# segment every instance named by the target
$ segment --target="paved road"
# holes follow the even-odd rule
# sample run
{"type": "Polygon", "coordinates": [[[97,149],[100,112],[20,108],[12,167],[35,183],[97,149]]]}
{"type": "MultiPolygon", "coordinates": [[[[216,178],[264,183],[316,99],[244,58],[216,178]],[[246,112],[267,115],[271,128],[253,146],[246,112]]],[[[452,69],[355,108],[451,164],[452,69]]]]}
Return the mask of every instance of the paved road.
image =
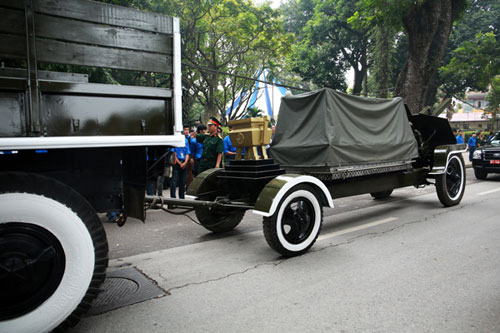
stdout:
{"type": "MultiPolygon", "coordinates": [[[[110,270],[130,265],[136,267],[168,292],[167,296],[129,306],[83,320],[72,332],[267,332],[341,331],[414,332],[430,331],[443,332],[500,332],[500,223],[499,214],[500,176],[481,182],[469,181],[462,204],[444,209],[440,204],[433,189],[410,190],[421,194],[407,196],[408,189],[398,190],[390,201],[376,204],[364,204],[372,199],[357,197],[355,204],[361,207],[353,210],[352,202],[327,213],[320,238],[311,251],[302,256],[288,259],[279,256],[267,246],[258,221],[245,221],[242,230],[222,239],[214,239],[201,231],[191,237],[197,241],[152,252],[125,257],[111,261],[110,270]]],[[[176,242],[168,236],[164,243],[176,242]]]]}

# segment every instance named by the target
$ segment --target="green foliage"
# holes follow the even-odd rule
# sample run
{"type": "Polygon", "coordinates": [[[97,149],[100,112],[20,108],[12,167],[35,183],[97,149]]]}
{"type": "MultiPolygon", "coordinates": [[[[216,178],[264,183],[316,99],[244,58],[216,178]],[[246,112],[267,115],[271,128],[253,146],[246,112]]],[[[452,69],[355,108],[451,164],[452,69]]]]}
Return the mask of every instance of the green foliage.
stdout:
{"type": "Polygon", "coordinates": [[[449,64],[440,68],[440,75],[445,81],[445,89],[449,91],[465,91],[466,87],[482,91],[486,91],[491,83],[491,79],[500,74],[500,44],[492,31],[487,33],[480,33],[476,34],[473,40],[463,42],[453,53],[453,57],[449,64]]]}
{"type": "MultiPolygon", "coordinates": [[[[356,1],[348,0],[331,0],[321,1],[317,0],[306,4],[315,4],[314,12],[307,23],[299,32],[298,43],[294,46],[290,60],[290,68],[304,78],[320,86],[326,86],[340,90],[347,89],[344,74],[351,66],[355,72],[355,82],[354,93],[359,93],[361,89],[361,84],[367,70],[368,30],[362,26],[354,27],[347,22],[348,18],[352,16],[355,12],[356,1]]],[[[301,10],[302,1],[298,0],[297,10],[301,10]]],[[[304,3],[305,8],[310,8],[304,3]]]]}
{"type": "MultiPolygon", "coordinates": [[[[445,55],[442,62],[441,67],[449,67],[452,60],[456,56],[455,52],[460,48],[467,48],[467,44],[476,39],[476,34],[492,32],[499,37],[500,27],[500,2],[497,0],[471,0],[467,9],[456,23],[453,28],[445,55]]],[[[455,94],[458,95],[463,94],[467,88],[479,89],[475,83],[476,80],[474,72],[469,72],[468,78],[463,71],[460,75],[453,75],[445,70],[440,69],[438,79],[440,85],[443,85],[442,89],[450,96],[455,94]]]]}
{"type": "MultiPolygon", "coordinates": [[[[271,8],[266,4],[256,7],[251,0],[219,0],[203,1],[181,0],[150,0],[155,11],[180,18],[183,49],[183,82],[185,93],[202,105],[207,115],[225,118],[225,111],[230,101],[235,99],[244,90],[246,94],[239,106],[244,106],[251,94],[254,82],[237,77],[224,75],[220,72],[246,77],[253,77],[260,69],[279,67],[284,55],[289,51],[293,38],[291,34],[284,33],[281,18],[278,11],[271,8]]],[[[230,119],[239,118],[246,108],[238,108],[229,115],[230,119]]]]}
{"type": "Polygon", "coordinates": [[[246,114],[245,114],[244,118],[254,118],[261,117],[265,114],[263,110],[262,110],[257,107],[253,107],[251,108],[247,108],[246,114]]]}

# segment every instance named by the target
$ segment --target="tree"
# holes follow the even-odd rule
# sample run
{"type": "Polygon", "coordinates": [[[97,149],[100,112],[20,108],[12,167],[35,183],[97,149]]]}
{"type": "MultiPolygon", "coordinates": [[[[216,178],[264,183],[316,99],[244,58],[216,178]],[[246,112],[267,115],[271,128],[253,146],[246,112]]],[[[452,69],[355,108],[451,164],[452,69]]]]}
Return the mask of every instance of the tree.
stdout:
{"type": "Polygon", "coordinates": [[[399,75],[394,94],[403,97],[405,101],[408,105],[412,113],[418,113],[424,105],[424,97],[429,83],[439,66],[445,51],[453,23],[458,16],[465,8],[466,4],[466,0],[426,0],[412,4],[409,11],[403,17],[403,23],[409,39],[408,56],[407,63],[403,70],[399,75]]]}
{"type": "Polygon", "coordinates": [[[418,113],[424,105],[424,98],[430,82],[439,66],[444,54],[453,23],[466,7],[466,0],[402,0],[398,1],[382,0],[364,0],[360,15],[366,22],[382,16],[385,22],[389,23],[398,31],[403,29],[408,38],[408,55],[405,66],[399,74],[395,89],[394,95],[403,97],[413,113],[418,113]]]}
{"type": "Polygon", "coordinates": [[[347,89],[344,74],[349,67],[353,67],[355,75],[353,93],[358,95],[363,87],[363,81],[366,77],[368,62],[367,54],[369,38],[367,30],[363,26],[354,27],[346,21],[354,14],[356,2],[351,0],[329,0],[325,1],[316,1],[314,13],[300,33],[299,44],[294,47],[291,59],[291,68],[305,79],[310,80],[316,84],[342,90],[347,89]]]}
{"type": "MultiPolygon", "coordinates": [[[[157,4],[156,11],[180,17],[183,48],[182,52],[183,62],[183,86],[190,96],[204,107],[206,117],[219,115],[224,120],[226,108],[242,91],[246,92],[242,99],[249,99],[254,82],[242,77],[252,77],[265,67],[274,67],[288,51],[291,43],[291,36],[284,34],[279,12],[266,5],[256,7],[250,0],[223,0],[201,1],[179,0],[154,0],[157,4]],[[229,76],[223,73],[228,73],[234,76],[229,76]]],[[[227,117],[233,119],[243,115],[245,109],[236,108],[227,117]]],[[[240,105],[245,104],[241,100],[240,105]]]]}
{"type": "MultiPolygon", "coordinates": [[[[500,33],[500,2],[496,0],[472,0],[469,6],[458,22],[454,25],[445,55],[442,62],[441,67],[444,67],[450,63],[455,54],[455,50],[462,46],[462,43],[467,43],[475,39],[476,33],[482,33],[493,32],[497,37],[500,33]]],[[[464,78],[463,73],[459,76],[455,75],[449,75],[443,76],[441,69],[437,78],[437,85],[441,85],[441,89],[449,96],[458,95],[463,94],[468,87],[465,81],[471,81],[475,80],[475,73],[470,73],[472,77],[468,79],[464,78]]]]}
{"type": "MultiPolygon", "coordinates": [[[[500,92],[496,83],[497,78],[500,74],[500,44],[496,35],[492,32],[486,33],[477,33],[473,40],[462,43],[453,53],[453,57],[448,65],[440,68],[440,72],[442,77],[460,86],[464,91],[467,88],[483,91],[490,89],[490,111],[493,115],[493,119],[496,119],[500,97],[500,92]]],[[[496,120],[493,124],[496,131],[496,120]]]]}

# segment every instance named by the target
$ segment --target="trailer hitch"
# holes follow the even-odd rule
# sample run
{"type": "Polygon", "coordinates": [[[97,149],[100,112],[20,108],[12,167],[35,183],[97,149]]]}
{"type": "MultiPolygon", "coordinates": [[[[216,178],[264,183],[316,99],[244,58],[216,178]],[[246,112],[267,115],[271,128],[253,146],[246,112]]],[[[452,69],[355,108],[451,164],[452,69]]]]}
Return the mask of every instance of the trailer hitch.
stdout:
{"type": "Polygon", "coordinates": [[[166,205],[168,209],[189,209],[199,207],[224,208],[236,208],[245,210],[254,208],[254,206],[250,205],[246,202],[242,202],[232,201],[228,198],[224,196],[217,197],[212,201],[202,200],[186,199],[168,198],[161,196],[157,196],[145,195],[145,202],[149,204],[149,208],[163,208],[164,205],[166,205]]]}

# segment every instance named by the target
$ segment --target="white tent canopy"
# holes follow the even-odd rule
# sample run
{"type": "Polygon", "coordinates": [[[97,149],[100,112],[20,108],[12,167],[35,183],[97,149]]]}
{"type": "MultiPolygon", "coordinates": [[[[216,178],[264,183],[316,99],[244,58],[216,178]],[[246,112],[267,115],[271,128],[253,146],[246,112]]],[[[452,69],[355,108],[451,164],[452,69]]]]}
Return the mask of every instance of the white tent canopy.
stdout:
{"type": "MultiPolygon", "coordinates": [[[[257,78],[259,81],[256,80],[252,95],[250,96],[247,108],[257,108],[263,111],[273,119],[275,119],[278,113],[281,102],[281,98],[286,95],[287,90],[283,87],[279,86],[279,82],[274,77],[272,81],[269,80],[269,70],[264,69],[257,78]],[[271,82],[274,84],[265,83],[260,81],[271,82]]],[[[234,104],[230,103],[226,111],[226,115],[228,115],[233,111],[237,110],[242,100],[246,101],[244,97],[246,92],[244,91],[234,100],[234,104]]]]}

